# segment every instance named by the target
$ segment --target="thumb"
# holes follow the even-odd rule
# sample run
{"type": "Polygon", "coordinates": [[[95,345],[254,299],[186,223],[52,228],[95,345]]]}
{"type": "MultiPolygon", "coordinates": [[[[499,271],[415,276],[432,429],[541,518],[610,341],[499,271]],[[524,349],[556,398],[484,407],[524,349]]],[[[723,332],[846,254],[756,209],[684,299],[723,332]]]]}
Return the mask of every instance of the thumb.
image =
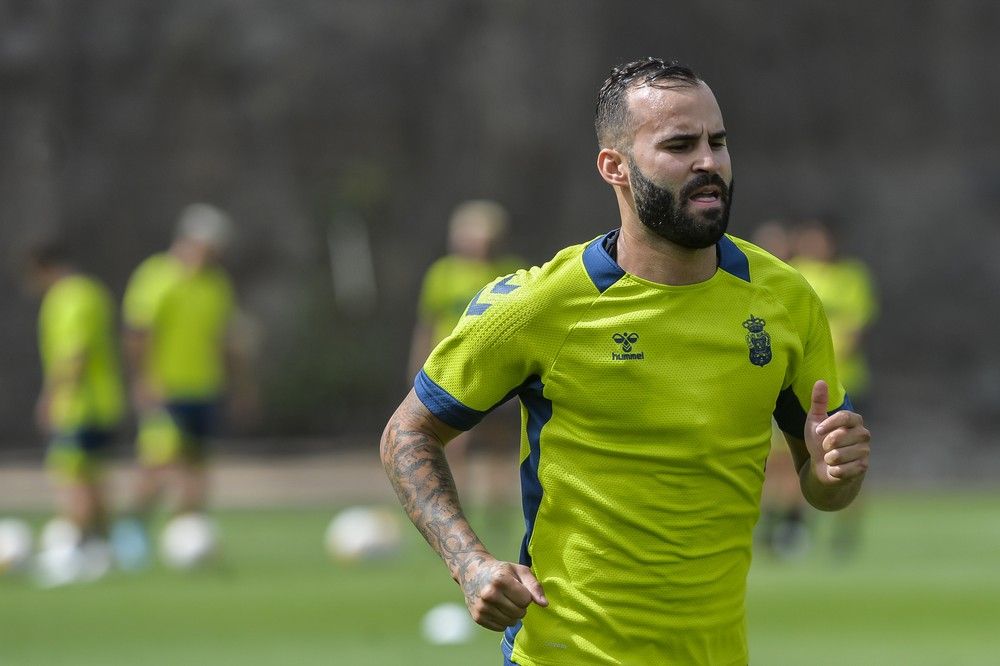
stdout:
{"type": "Polygon", "coordinates": [[[827,411],[829,392],[828,386],[824,380],[817,380],[813,387],[811,397],[811,404],[809,414],[809,420],[815,423],[825,420],[828,416],[827,411]]]}
{"type": "Polygon", "coordinates": [[[530,568],[524,565],[517,565],[515,568],[515,575],[529,592],[534,602],[543,607],[548,605],[548,601],[544,594],[543,588],[532,572],[530,568]]]}

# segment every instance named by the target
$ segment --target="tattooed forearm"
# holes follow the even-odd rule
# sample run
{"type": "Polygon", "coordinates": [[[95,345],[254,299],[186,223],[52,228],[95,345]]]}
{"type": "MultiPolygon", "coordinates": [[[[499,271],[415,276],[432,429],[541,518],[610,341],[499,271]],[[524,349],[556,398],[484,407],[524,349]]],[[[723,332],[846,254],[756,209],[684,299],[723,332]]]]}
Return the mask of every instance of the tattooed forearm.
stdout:
{"type": "Polygon", "coordinates": [[[430,421],[431,417],[420,401],[411,393],[390,420],[384,432],[381,447],[382,461],[391,483],[407,514],[432,548],[437,552],[448,567],[453,577],[466,588],[468,570],[490,557],[484,546],[470,527],[461,509],[455,484],[444,454],[442,432],[430,421]]]}
{"type": "Polygon", "coordinates": [[[548,604],[540,584],[528,566],[498,560],[489,553],[471,528],[462,511],[453,478],[442,446],[459,432],[435,417],[411,390],[386,426],[381,443],[381,458],[389,478],[406,512],[432,548],[438,553],[461,588],[471,617],[482,626],[495,631],[502,631],[524,617],[530,603],[548,604]]]}

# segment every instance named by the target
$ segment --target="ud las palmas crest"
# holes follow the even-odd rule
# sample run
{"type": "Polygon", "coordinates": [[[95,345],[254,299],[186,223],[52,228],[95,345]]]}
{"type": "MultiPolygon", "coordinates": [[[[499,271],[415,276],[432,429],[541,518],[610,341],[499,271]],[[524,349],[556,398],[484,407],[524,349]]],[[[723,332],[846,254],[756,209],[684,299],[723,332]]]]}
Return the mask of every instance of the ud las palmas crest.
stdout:
{"type": "Polygon", "coordinates": [[[746,337],[749,349],[749,359],[752,364],[762,367],[771,361],[772,357],[771,341],[770,336],[764,329],[766,321],[751,314],[749,319],[743,322],[743,326],[748,330],[746,337]]]}

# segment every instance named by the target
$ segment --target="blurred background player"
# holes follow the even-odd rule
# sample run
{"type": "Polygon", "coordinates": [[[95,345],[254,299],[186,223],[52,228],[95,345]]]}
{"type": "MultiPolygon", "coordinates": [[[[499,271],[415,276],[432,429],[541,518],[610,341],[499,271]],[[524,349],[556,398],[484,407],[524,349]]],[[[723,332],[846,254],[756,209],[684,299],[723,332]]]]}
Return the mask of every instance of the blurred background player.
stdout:
{"type": "Polygon", "coordinates": [[[413,333],[409,369],[411,377],[417,373],[431,350],[452,331],[472,299],[481,288],[498,276],[510,273],[522,266],[518,258],[497,256],[508,228],[508,214],[501,204],[487,200],[469,200],[458,205],[451,215],[448,232],[448,253],[434,262],[424,276],[418,304],[418,319],[413,333]]]}
{"type": "MultiPolygon", "coordinates": [[[[852,401],[859,412],[870,414],[871,408],[867,400],[870,381],[869,367],[863,351],[864,334],[877,315],[878,305],[872,278],[867,266],[859,260],[839,255],[836,240],[829,226],[819,219],[810,219],[796,230],[794,241],[795,256],[789,261],[806,279],[822,301],[830,327],[839,376],[843,384],[850,392],[852,401]]],[[[856,502],[847,510],[832,518],[831,548],[839,557],[854,554],[859,542],[863,502],[856,502]]]]}
{"type": "Polygon", "coordinates": [[[60,244],[51,242],[36,246],[28,255],[27,276],[32,291],[43,295],[38,322],[38,337],[44,380],[36,411],[37,424],[48,439],[47,464],[59,497],[59,513],[78,530],[76,546],[83,561],[81,574],[101,575],[110,563],[110,552],[107,546],[108,511],[103,484],[103,457],[122,416],[124,400],[115,332],[117,326],[114,302],[107,288],[97,280],[75,270],[60,244]]]}
{"type": "MultiPolygon", "coordinates": [[[[808,546],[808,534],[806,519],[809,508],[802,495],[799,484],[799,474],[795,467],[790,450],[776,424],[772,422],[772,444],[766,465],[765,483],[763,487],[761,515],[755,535],[758,543],[774,556],[782,558],[790,557],[803,553],[808,546]]],[[[752,242],[786,263],[790,261],[794,252],[794,235],[788,223],[782,220],[770,220],[759,225],[752,235],[752,242]]]]}
{"type": "Polygon", "coordinates": [[[207,440],[213,431],[218,405],[226,386],[228,333],[235,311],[232,283],[219,261],[233,233],[229,216],[211,205],[196,203],[182,210],[175,239],[168,251],[146,259],[131,276],[124,296],[125,346],[130,368],[132,398],[138,414],[137,448],[139,467],[131,518],[116,525],[114,537],[116,551],[124,567],[142,566],[149,552],[145,525],[168,485],[177,485],[176,514],[202,513],[206,506],[208,483],[205,463],[207,440]]]}
{"type": "MultiPolygon", "coordinates": [[[[505,208],[495,201],[479,199],[462,202],[452,211],[448,231],[448,253],[432,264],[424,276],[418,304],[418,318],[412,335],[408,380],[417,374],[430,352],[440,341],[449,336],[477,293],[494,278],[514,272],[524,264],[516,257],[499,254],[507,232],[510,217],[505,208]]],[[[485,420],[474,436],[464,433],[450,443],[447,452],[449,463],[461,487],[478,489],[479,496],[472,498],[473,503],[498,508],[509,484],[504,472],[515,468],[519,427],[515,408],[508,406],[485,420]],[[485,478],[463,484],[469,476],[468,451],[470,446],[485,454],[485,478]]]]}
{"type": "Polygon", "coordinates": [[[822,301],[830,324],[839,371],[846,386],[850,386],[852,401],[863,403],[866,399],[870,381],[869,367],[863,351],[864,333],[877,315],[878,306],[871,275],[866,265],[858,259],[839,256],[836,241],[829,227],[819,220],[809,220],[797,231],[795,239],[795,256],[790,262],[807,279],[822,301]]]}

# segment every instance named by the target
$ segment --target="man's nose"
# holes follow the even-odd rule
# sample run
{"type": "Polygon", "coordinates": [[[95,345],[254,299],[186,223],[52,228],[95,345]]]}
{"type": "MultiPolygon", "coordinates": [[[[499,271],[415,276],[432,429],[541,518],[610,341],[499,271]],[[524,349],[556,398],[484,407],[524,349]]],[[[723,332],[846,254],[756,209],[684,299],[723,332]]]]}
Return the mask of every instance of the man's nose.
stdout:
{"type": "Polygon", "coordinates": [[[720,162],[718,157],[709,145],[706,144],[701,146],[695,156],[695,160],[692,166],[692,170],[696,172],[713,173],[717,173],[720,168],[720,162]]]}

